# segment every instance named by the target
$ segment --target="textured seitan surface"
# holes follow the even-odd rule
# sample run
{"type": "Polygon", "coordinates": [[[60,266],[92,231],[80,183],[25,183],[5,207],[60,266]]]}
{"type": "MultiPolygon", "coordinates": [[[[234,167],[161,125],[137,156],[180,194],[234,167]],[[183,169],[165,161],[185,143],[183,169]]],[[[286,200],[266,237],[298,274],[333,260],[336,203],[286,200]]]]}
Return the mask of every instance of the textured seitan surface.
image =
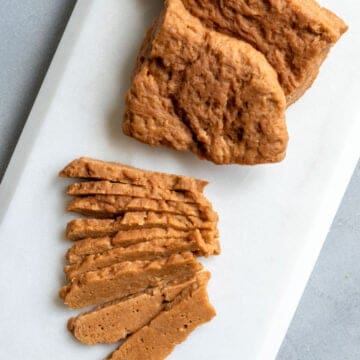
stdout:
{"type": "Polygon", "coordinates": [[[79,197],[72,200],[68,205],[67,210],[79,213],[87,216],[104,217],[114,217],[123,214],[127,212],[148,211],[177,214],[198,217],[205,220],[213,221],[217,221],[217,214],[209,207],[201,206],[194,204],[165,200],[148,199],[139,197],[133,197],[118,195],[97,195],[93,196],[79,197]]]}
{"type": "Polygon", "coordinates": [[[253,0],[249,1],[239,0],[181,0],[190,12],[197,17],[209,28],[246,41],[264,54],[269,62],[277,72],[280,83],[286,95],[288,104],[292,103],[298,99],[314,81],[318,73],[320,66],[327,55],[330,49],[347,29],[347,25],[338,17],[327,9],[323,8],[314,0],[253,0]]]}
{"type": "Polygon", "coordinates": [[[163,188],[171,190],[179,190],[196,191],[201,192],[208,183],[205,181],[189,177],[171,174],[153,172],[139,169],[121,164],[111,162],[107,162],[83,157],[73,161],[64,168],[58,175],[62,177],[107,180],[115,182],[144,186],[150,188],[163,188]]]}
{"type": "Polygon", "coordinates": [[[95,270],[125,261],[144,260],[153,260],[163,257],[167,257],[174,254],[190,251],[196,256],[210,256],[219,253],[218,242],[214,242],[211,244],[206,244],[199,231],[189,234],[188,238],[180,239],[158,239],[133,245],[126,247],[118,247],[99,253],[82,257],[80,261],[64,267],[64,272],[69,280],[85,272],[95,270]]]}
{"type": "Polygon", "coordinates": [[[77,240],[89,237],[101,237],[111,235],[113,235],[122,230],[126,230],[158,227],[167,228],[169,227],[178,230],[182,230],[186,231],[198,229],[214,229],[216,226],[216,222],[204,221],[196,217],[159,213],[150,212],[130,212],[116,219],[76,219],[69,222],[67,226],[66,235],[69,240],[77,240]]]}
{"type": "Polygon", "coordinates": [[[169,285],[164,288],[159,287],[148,290],[143,293],[137,294],[123,300],[112,302],[98,307],[91,311],[82,314],[69,320],[68,324],[68,328],[79,341],[86,344],[109,343],[114,343],[124,338],[145,326],[157,315],[161,312],[168,301],[172,301],[179,293],[187,287],[197,284],[198,286],[206,284],[210,277],[210,273],[206,272],[201,272],[188,281],[173,285],[169,285]]]}
{"type": "Polygon", "coordinates": [[[205,285],[198,287],[190,287],[186,289],[163,311],[148,324],[132,335],[116,350],[107,358],[111,360],[143,360],[146,352],[146,359],[156,360],[160,360],[164,359],[174,350],[175,346],[185,341],[192,331],[201,325],[211,320],[216,314],[214,309],[209,301],[205,285]]]}
{"type": "MultiPolygon", "coordinates": [[[[192,232],[175,230],[173,229],[151,228],[149,229],[145,229],[122,231],[118,233],[113,237],[108,236],[97,238],[88,238],[77,241],[67,252],[66,259],[71,263],[79,262],[83,260],[84,256],[101,253],[110,250],[120,247],[122,248],[144,242],[164,240],[170,238],[183,240],[188,239],[192,232]]],[[[220,254],[220,247],[218,237],[218,232],[215,230],[194,230],[200,233],[196,236],[201,236],[202,240],[206,245],[210,253],[212,250],[214,254],[220,254]]]]}
{"type": "Polygon", "coordinates": [[[120,263],[94,271],[90,271],[73,278],[69,284],[61,288],[60,292],[60,296],[68,307],[76,309],[120,299],[125,297],[145,290],[150,287],[155,287],[161,282],[185,281],[193,277],[196,273],[202,269],[202,265],[198,262],[192,253],[187,252],[185,253],[173,255],[167,258],[151,261],[129,261],[120,263]]]}
{"type": "Polygon", "coordinates": [[[157,187],[148,188],[143,186],[119,183],[115,183],[105,180],[101,180],[97,181],[89,181],[76,183],[69,185],[67,192],[68,195],[78,196],[91,195],[119,195],[159,200],[165,200],[190,203],[200,204],[204,206],[209,206],[209,201],[205,199],[204,195],[199,192],[194,192],[183,190],[170,190],[157,187]]]}
{"type": "Polygon", "coordinates": [[[128,135],[150,145],[164,145],[182,151],[192,151],[202,158],[221,164],[252,164],[278,162],[284,158],[288,139],[284,113],[286,105],[285,97],[274,70],[263,55],[247,43],[208,29],[185,9],[181,0],[168,0],[165,4],[165,10],[155,26],[149,32],[139,54],[137,66],[131,87],[126,96],[126,108],[123,124],[123,131],[128,135]]]}

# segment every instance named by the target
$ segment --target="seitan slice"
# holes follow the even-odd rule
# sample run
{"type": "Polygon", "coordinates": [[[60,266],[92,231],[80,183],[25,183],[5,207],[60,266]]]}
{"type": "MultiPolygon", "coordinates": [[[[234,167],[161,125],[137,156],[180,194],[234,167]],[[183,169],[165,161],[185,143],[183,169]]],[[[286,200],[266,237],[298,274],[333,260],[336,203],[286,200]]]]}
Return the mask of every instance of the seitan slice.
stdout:
{"type": "Polygon", "coordinates": [[[171,147],[180,151],[192,151],[202,158],[221,164],[252,164],[276,162],[281,161],[285,156],[288,138],[285,120],[286,99],[275,72],[263,55],[247,43],[208,29],[185,9],[181,0],[167,0],[165,4],[165,10],[155,26],[151,36],[147,36],[141,50],[131,87],[126,96],[126,107],[123,124],[124,133],[150,145],[171,147]]]}
{"type": "MultiPolygon", "coordinates": [[[[166,238],[181,238],[188,237],[190,233],[195,230],[177,230],[172,228],[168,228],[152,227],[154,228],[142,229],[136,229],[124,231],[120,231],[113,237],[112,244],[119,246],[126,246],[141,242],[155,239],[166,238]]],[[[199,229],[201,235],[206,243],[212,243],[214,238],[218,238],[219,234],[215,225],[210,229],[199,229]]]]}
{"type": "Polygon", "coordinates": [[[151,293],[147,292],[131,297],[128,299],[118,301],[83,314],[75,318],[71,318],[68,323],[68,329],[72,332],[76,339],[85,344],[91,345],[99,343],[114,343],[139,329],[149,323],[149,321],[161,312],[164,306],[164,298],[160,291],[155,290],[151,293]]]}
{"type": "Polygon", "coordinates": [[[90,196],[75,198],[68,205],[67,210],[80,213],[87,216],[104,217],[114,217],[123,214],[127,212],[148,211],[177,214],[198,217],[205,220],[213,221],[217,221],[217,214],[209,207],[201,206],[194,204],[164,200],[159,200],[125,196],[119,195],[96,195],[94,196],[90,196]]]}
{"type": "Polygon", "coordinates": [[[217,245],[211,244],[206,244],[198,230],[187,237],[189,238],[179,239],[170,238],[168,239],[158,239],[129,246],[130,247],[116,247],[101,253],[84,256],[80,261],[64,267],[64,272],[69,280],[85,272],[100,269],[123,261],[146,260],[152,260],[163,257],[167,257],[174,254],[190,251],[196,256],[205,256],[207,257],[219,252],[217,245]]]}
{"type": "Polygon", "coordinates": [[[150,188],[163,188],[171,190],[184,190],[197,192],[201,192],[208,183],[206,181],[184,176],[149,171],[143,170],[117,163],[107,162],[83,157],[73,161],[69,164],[60,172],[59,176],[63,177],[93,179],[108,180],[114,182],[144,186],[150,188]]]}
{"type": "Polygon", "coordinates": [[[151,261],[129,261],[116,264],[99,270],[86,272],[76,277],[67,285],[60,290],[60,296],[68,307],[77,309],[103,303],[128,296],[145,290],[150,287],[155,287],[161,282],[185,281],[194,276],[198,271],[202,269],[202,266],[190,252],[173,255],[167,258],[151,261]]]}
{"type": "Polygon", "coordinates": [[[132,335],[116,350],[107,358],[110,360],[144,360],[144,354],[146,359],[159,360],[164,359],[174,350],[175,346],[183,342],[196,328],[212,319],[217,314],[209,301],[205,285],[198,287],[190,287],[186,289],[163,311],[157,316],[147,325],[143,327],[132,335]]]}
{"type": "Polygon", "coordinates": [[[155,187],[150,188],[136,185],[119,183],[114,183],[106,180],[82,182],[72,184],[68,186],[67,194],[76,196],[91,195],[119,195],[152,199],[159,200],[166,200],[200,204],[205,206],[209,206],[209,203],[202,193],[182,190],[171,190],[155,187]]]}
{"type": "Polygon", "coordinates": [[[159,213],[150,212],[130,212],[116,219],[76,219],[69,222],[67,226],[66,235],[69,240],[76,240],[89,237],[101,237],[111,235],[113,235],[122,230],[126,230],[157,227],[170,228],[187,231],[197,229],[212,229],[216,226],[216,222],[204,221],[196,217],[159,213]]]}
{"type": "Polygon", "coordinates": [[[250,1],[238,0],[182,0],[186,8],[209,28],[235,37],[246,41],[264,54],[269,62],[277,72],[280,83],[286,95],[288,104],[295,102],[311,85],[317,76],[319,68],[326,57],[330,49],[347,29],[347,25],[338,17],[327,9],[323,8],[314,0],[290,0],[274,1],[254,0],[250,1]]]}
{"type": "MultiPolygon", "coordinates": [[[[143,242],[146,242],[155,240],[172,238],[177,239],[187,239],[192,232],[175,230],[173,229],[152,228],[148,229],[139,229],[135,230],[121,231],[113,237],[89,238],[78,240],[68,251],[66,257],[70,263],[81,262],[84,256],[104,252],[119,247],[125,247],[143,242]]],[[[215,230],[201,230],[203,231],[195,230],[199,231],[202,238],[209,248],[213,247],[215,255],[220,253],[220,249],[218,237],[218,232],[215,230]]]]}
{"type": "Polygon", "coordinates": [[[173,285],[168,285],[163,288],[159,287],[148,290],[143,293],[137,294],[123,300],[115,301],[98,307],[91,311],[82,314],[69,320],[68,324],[68,328],[79,341],[85,344],[110,343],[114,343],[124,338],[145,326],[156,316],[161,312],[168,301],[172,301],[181,291],[190,286],[206,284],[210,277],[210,272],[201,272],[188,281],[173,285]]]}

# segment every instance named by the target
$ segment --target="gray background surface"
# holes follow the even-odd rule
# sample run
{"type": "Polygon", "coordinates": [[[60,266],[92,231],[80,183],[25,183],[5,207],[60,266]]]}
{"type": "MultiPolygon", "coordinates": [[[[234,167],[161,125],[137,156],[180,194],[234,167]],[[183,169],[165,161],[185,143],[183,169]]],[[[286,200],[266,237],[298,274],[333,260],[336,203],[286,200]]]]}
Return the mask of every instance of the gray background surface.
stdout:
{"type": "MultiPolygon", "coordinates": [[[[360,360],[360,247],[358,243],[360,239],[360,163],[356,170],[320,256],[278,356],[277,360],[360,360]]],[[[72,10],[76,0],[0,0],[0,179],[2,178],[26,119],[37,94],[72,10]]]]}

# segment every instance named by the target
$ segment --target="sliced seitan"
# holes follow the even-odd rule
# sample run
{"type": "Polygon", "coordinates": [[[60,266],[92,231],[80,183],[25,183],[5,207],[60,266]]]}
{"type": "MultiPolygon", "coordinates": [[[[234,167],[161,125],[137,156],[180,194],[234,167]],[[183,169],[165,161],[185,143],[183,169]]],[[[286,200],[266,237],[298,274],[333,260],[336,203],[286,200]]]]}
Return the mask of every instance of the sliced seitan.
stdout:
{"type": "Polygon", "coordinates": [[[152,260],[188,251],[192,252],[196,256],[210,256],[219,253],[218,242],[214,242],[211,244],[206,244],[199,231],[196,231],[188,236],[188,238],[180,239],[169,238],[167,239],[158,239],[140,243],[126,247],[118,247],[99,253],[82,257],[80,261],[64,267],[64,272],[69,280],[85,272],[100,269],[123,261],[146,260],[152,260]]]}
{"type": "Polygon", "coordinates": [[[122,230],[126,230],[157,227],[170,228],[187,231],[197,229],[214,229],[216,226],[216,222],[204,221],[196,217],[189,216],[158,213],[150,212],[129,212],[115,219],[76,219],[69,222],[67,226],[66,235],[69,240],[76,240],[89,237],[101,237],[111,235],[113,235],[122,230]]]}
{"type": "Polygon", "coordinates": [[[89,195],[119,195],[152,199],[159,200],[166,200],[200,204],[208,207],[209,203],[205,198],[203,194],[199,192],[194,192],[182,190],[171,190],[155,187],[150,188],[136,185],[119,183],[114,183],[106,180],[100,181],[79,182],[69,185],[67,192],[68,195],[78,196],[89,195]]]}
{"type": "Polygon", "coordinates": [[[254,0],[250,1],[238,0],[181,0],[186,8],[209,28],[246,41],[264,54],[269,62],[278,73],[278,77],[287,98],[288,105],[293,103],[310,87],[319,72],[319,68],[326,57],[330,49],[347,29],[347,25],[338,17],[327,9],[323,8],[314,0],[288,0],[274,1],[254,0]]]}
{"type": "Polygon", "coordinates": [[[155,287],[161,282],[167,282],[184,281],[193,277],[196,273],[202,269],[202,266],[190,252],[173,255],[167,258],[151,261],[129,261],[120,263],[94,271],[90,271],[73,278],[71,282],[60,290],[60,296],[68,307],[76,309],[82,308],[115,300],[143,291],[150,287],[155,287]]]}
{"type": "Polygon", "coordinates": [[[171,147],[180,151],[192,151],[202,158],[221,164],[252,164],[276,162],[281,161],[285,156],[288,138],[285,120],[286,99],[277,78],[277,74],[263,55],[247,43],[209,29],[203,26],[199,19],[191,15],[184,7],[181,0],[167,0],[165,4],[165,10],[146,38],[138,57],[138,61],[131,87],[126,96],[126,108],[123,124],[124,133],[150,145],[171,147]]]}
{"type": "Polygon", "coordinates": [[[157,360],[163,360],[174,350],[175,346],[181,343],[199,326],[211,320],[217,314],[209,301],[206,289],[206,284],[199,287],[196,286],[187,288],[157,316],[147,325],[143,327],[132,335],[116,350],[107,358],[110,360],[143,360],[146,353],[146,359],[157,360]]]}
{"type": "Polygon", "coordinates": [[[173,285],[168,285],[163,288],[159,287],[148,290],[142,293],[131,296],[123,300],[112,302],[98,307],[91,311],[82,314],[69,320],[68,324],[68,328],[79,341],[85,344],[110,343],[114,343],[124,338],[145,326],[156,316],[161,312],[168,301],[172,301],[179,293],[187,287],[197,284],[205,285],[210,277],[210,272],[201,272],[188,281],[173,285]]]}
{"type": "MultiPolygon", "coordinates": [[[[194,229],[190,230],[179,230],[171,228],[167,228],[153,227],[154,228],[142,229],[136,229],[124,231],[120,231],[113,237],[112,242],[114,246],[128,246],[137,243],[156,239],[167,238],[181,238],[188,237],[190,233],[194,231],[194,229]]],[[[211,229],[197,229],[200,231],[201,235],[206,243],[212,243],[214,238],[218,238],[219,234],[215,223],[211,229]]]]}
{"type": "Polygon", "coordinates": [[[90,345],[100,343],[114,343],[124,338],[128,335],[138,330],[142,327],[148,324],[150,320],[160,313],[164,306],[164,298],[161,292],[157,289],[152,292],[146,292],[129,298],[124,300],[116,301],[108,305],[97,308],[92,311],[82,314],[75,318],[71,318],[68,323],[68,328],[80,342],[90,345]]]}
{"type": "Polygon", "coordinates": [[[104,218],[108,217],[109,218],[129,212],[140,211],[148,211],[177,214],[198,217],[205,220],[213,221],[217,221],[217,214],[209,207],[201,206],[194,204],[164,200],[149,199],[138,197],[133,197],[118,195],[96,195],[94,196],[78,197],[72,200],[66,210],[80,213],[87,216],[92,216],[104,218]]]}
{"type": "Polygon", "coordinates": [[[208,183],[205,181],[189,177],[171,174],[162,173],[143,170],[117,163],[107,162],[83,157],[73,161],[69,164],[60,172],[59,176],[63,177],[91,179],[108,180],[114,182],[144,186],[151,189],[154,188],[163,188],[171,190],[184,190],[197,192],[201,192],[208,183]]]}
{"type": "MultiPolygon", "coordinates": [[[[119,247],[125,247],[143,242],[171,238],[178,239],[184,239],[188,238],[192,231],[182,231],[171,229],[152,228],[148,229],[141,229],[121,231],[113,237],[108,236],[97,238],[88,238],[76,241],[68,251],[66,257],[69,262],[73,263],[81,261],[87,255],[96,254],[110,250],[119,247]]],[[[200,232],[200,234],[207,246],[214,249],[215,254],[220,254],[220,249],[218,237],[218,232],[215,230],[194,230],[200,232]]]]}

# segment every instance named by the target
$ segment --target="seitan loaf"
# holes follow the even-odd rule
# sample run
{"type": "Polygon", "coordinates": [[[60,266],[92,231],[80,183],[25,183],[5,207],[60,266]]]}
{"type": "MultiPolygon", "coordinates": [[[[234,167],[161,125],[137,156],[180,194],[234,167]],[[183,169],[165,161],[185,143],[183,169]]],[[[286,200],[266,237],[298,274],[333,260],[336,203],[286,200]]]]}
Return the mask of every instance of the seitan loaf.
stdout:
{"type": "Polygon", "coordinates": [[[254,164],[280,161],[284,158],[288,139],[284,113],[286,105],[285,97],[274,70],[263,55],[247,43],[204,27],[200,21],[186,10],[180,0],[167,0],[165,4],[165,9],[153,28],[149,31],[138,57],[137,65],[131,87],[126,96],[126,109],[122,128],[126,134],[150,145],[165,145],[181,151],[192,151],[202,158],[221,164],[254,164]]]}

